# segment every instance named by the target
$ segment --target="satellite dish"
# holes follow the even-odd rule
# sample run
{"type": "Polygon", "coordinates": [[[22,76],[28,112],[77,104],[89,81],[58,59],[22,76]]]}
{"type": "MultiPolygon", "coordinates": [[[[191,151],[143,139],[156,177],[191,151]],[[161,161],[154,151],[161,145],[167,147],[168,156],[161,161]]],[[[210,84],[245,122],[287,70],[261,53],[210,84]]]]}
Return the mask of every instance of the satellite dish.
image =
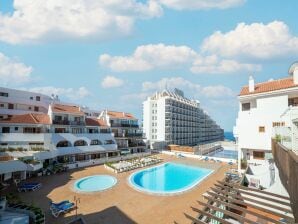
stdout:
{"type": "Polygon", "coordinates": [[[293,63],[290,67],[288,72],[290,76],[293,76],[294,71],[297,69],[298,69],[298,61],[297,61],[293,63]]]}

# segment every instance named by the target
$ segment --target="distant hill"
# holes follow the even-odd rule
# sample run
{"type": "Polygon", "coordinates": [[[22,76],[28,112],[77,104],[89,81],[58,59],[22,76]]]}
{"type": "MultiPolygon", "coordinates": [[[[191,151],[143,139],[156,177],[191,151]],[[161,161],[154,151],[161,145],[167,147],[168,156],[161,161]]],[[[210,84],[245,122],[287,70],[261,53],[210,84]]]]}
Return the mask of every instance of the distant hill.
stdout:
{"type": "Polygon", "coordinates": [[[231,141],[235,141],[235,139],[233,133],[234,132],[224,132],[224,138],[227,140],[231,141]]]}

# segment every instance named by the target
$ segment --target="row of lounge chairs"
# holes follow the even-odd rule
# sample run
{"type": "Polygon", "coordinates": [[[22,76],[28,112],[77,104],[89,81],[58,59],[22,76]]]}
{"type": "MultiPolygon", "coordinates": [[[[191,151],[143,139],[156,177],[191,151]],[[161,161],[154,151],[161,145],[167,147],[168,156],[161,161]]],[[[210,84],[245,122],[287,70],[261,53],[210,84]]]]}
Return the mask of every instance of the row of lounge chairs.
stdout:
{"type": "Polygon", "coordinates": [[[70,200],[65,200],[63,201],[62,201],[58,203],[51,202],[50,205],[50,210],[53,216],[57,218],[60,214],[69,212],[71,210],[75,208],[75,204],[69,201],[70,200]]]}
{"type": "MultiPolygon", "coordinates": [[[[206,156],[207,157],[205,157],[200,160],[206,161],[204,162],[212,161],[210,162],[222,163],[222,161],[218,159],[216,160],[213,158],[208,159],[210,158],[206,156]]],[[[229,161],[228,164],[232,166],[233,165],[235,164],[231,161],[229,161]]]]}
{"type": "Polygon", "coordinates": [[[146,157],[148,158],[137,159],[129,161],[125,166],[118,168],[117,169],[114,165],[113,168],[114,172],[119,173],[128,171],[152,165],[162,162],[163,160],[158,158],[154,158],[146,157]]]}
{"type": "Polygon", "coordinates": [[[22,183],[24,184],[20,184],[18,187],[18,191],[21,192],[34,191],[40,188],[43,185],[40,183],[22,183]]]}

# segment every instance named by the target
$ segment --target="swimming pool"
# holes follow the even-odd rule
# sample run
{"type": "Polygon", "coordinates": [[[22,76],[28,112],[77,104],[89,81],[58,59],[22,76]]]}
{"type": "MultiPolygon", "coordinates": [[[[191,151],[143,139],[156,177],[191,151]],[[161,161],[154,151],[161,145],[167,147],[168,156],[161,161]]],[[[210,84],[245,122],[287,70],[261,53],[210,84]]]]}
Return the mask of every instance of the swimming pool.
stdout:
{"type": "Polygon", "coordinates": [[[234,150],[230,150],[225,149],[221,150],[217,150],[217,151],[206,154],[206,156],[215,157],[221,158],[236,159],[238,158],[238,151],[234,150]]]}
{"type": "Polygon", "coordinates": [[[214,171],[212,170],[183,164],[173,163],[169,162],[161,165],[150,168],[133,173],[129,178],[129,182],[135,189],[149,193],[164,194],[174,194],[183,192],[188,190],[192,188],[214,171]]]}
{"type": "Polygon", "coordinates": [[[91,192],[102,191],[108,189],[112,187],[117,183],[117,179],[115,177],[108,175],[95,175],[93,176],[89,176],[82,178],[78,180],[74,183],[74,189],[79,192],[91,192]]]}

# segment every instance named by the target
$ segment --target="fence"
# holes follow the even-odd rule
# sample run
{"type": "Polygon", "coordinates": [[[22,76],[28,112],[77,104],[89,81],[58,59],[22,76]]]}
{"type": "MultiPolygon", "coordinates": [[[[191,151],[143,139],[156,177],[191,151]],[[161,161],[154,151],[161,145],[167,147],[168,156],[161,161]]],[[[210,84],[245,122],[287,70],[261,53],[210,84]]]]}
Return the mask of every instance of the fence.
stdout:
{"type": "Polygon", "coordinates": [[[281,126],[279,126],[274,128],[273,137],[275,140],[283,145],[288,149],[291,150],[298,155],[298,135],[297,131],[295,131],[296,129],[293,130],[289,127],[281,126]]]}
{"type": "Polygon", "coordinates": [[[282,183],[288,192],[290,197],[291,205],[292,209],[295,219],[296,222],[298,222],[298,192],[297,188],[298,184],[298,155],[281,144],[274,139],[272,141],[272,152],[274,157],[275,163],[279,170],[279,175],[282,182],[282,183]]]}

